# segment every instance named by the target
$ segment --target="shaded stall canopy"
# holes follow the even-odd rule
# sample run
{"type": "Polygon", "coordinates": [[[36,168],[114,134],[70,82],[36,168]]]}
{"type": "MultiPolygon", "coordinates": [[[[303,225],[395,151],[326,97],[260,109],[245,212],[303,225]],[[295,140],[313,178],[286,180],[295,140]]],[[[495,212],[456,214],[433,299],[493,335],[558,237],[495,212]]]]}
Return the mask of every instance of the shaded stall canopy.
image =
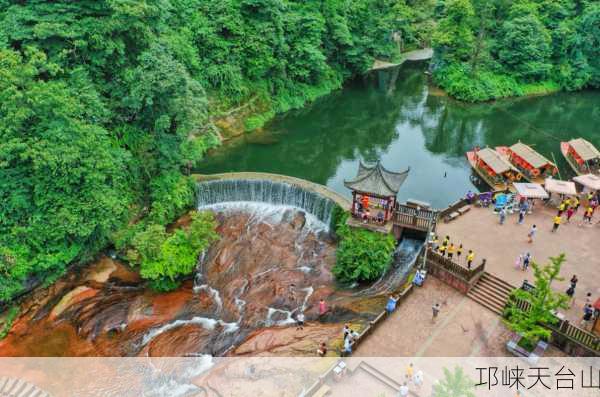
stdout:
{"type": "Polygon", "coordinates": [[[477,157],[487,165],[493,172],[497,174],[501,174],[507,171],[514,170],[516,171],[514,167],[511,164],[495,151],[489,148],[485,148],[476,152],[477,157]]]}
{"type": "Polygon", "coordinates": [[[573,178],[574,181],[592,190],[600,190],[600,176],[599,176],[592,174],[584,174],[586,175],[577,176],[573,178]]]}
{"type": "Polygon", "coordinates": [[[534,168],[540,168],[544,167],[549,164],[554,165],[553,163],[533,149],[529,146],[520,142],[518,142],[510,147],[510,150],[515,154],[527,162],[531,166],[534,168]]]}
{"type": "Polygon", "coordinates": [[[547,192],[568,195],[576,195],[577,193],[575,183],[570,181],[566,181],[558,180],[551,178],[547,178],[545,181],[545,189],[547,192]]]}
{"type": "Polygon", "coordinates": [[[600,159],[600,151],[594,147],[591,143],[586,140],[582,138],[577,138],[568,142],[571,147],[583,161],[587,161],[595,159],[600,159]]]}
{"type": "Polygon", "coordinates": [[[407,178],[410,168],[403,172],[393,172],[386,169],[378,162],[371,167],[360,162],[357,176],[352,180],[344,181],[344,186],[356,192],[371,194],[382,197],[396,196],[401,186],[407,178]]]}
{"type": "Polygon", "coordinates": [[[549,197],[548,193],[546,191],[540,184],[534,183],[512,183],[519,195],[526,198],[537,199],[545,199],[549,197]]]}

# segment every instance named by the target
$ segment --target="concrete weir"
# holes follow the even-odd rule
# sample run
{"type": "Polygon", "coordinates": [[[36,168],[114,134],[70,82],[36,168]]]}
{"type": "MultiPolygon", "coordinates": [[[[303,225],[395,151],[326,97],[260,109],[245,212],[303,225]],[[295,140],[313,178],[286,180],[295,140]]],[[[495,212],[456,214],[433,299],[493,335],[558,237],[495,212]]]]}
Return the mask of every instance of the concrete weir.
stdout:
{"type": "Polygon", "coordinates": [[[286,183],[320,195],[331,200],[345,210],[349,210],[351,206],[351,201],[338,193],[323,185],[298,178],[284,175],[268,173],[254,172],[234,172],[230,173],[208,174],[194,174],[192,175],[199,183],[218,180],[268,180],[272,182],[277,182],[286,183]]]}

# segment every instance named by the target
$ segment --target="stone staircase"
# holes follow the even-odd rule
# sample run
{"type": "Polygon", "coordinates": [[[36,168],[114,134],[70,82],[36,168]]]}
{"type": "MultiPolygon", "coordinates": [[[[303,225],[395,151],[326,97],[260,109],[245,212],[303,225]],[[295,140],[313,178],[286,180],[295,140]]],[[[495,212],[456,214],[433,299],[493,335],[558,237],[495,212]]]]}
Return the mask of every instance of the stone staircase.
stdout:
{"type": "Polygon", "coordinates": [[[494,275],[487,272],[484,272],[475,285],[471,288],[467,294],[470,298],[498,315],[502,315],[510,294],[515,287],[494,275]]]}
{"type": "Polygon", "coordinates": [[[50,397],[50,394],[37,388],[36,386],[20,379],[17,379],[5,377],[0,377],[0,396],[15,397],[50,397]]]}

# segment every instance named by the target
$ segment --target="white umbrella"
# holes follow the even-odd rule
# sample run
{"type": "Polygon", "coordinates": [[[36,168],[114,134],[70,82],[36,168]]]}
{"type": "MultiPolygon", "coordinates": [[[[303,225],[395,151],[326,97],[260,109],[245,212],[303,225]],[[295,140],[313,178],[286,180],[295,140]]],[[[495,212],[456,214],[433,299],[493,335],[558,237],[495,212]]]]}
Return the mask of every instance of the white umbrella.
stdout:
{"type": "Polygon", "coordinates": [[[526,198],[537,199],[545,199],[549,197],[548,193],[544,189],[540,184],[534,183],[513,183],[513,185],[519,195],[526,198]]]}
{"type": "Polygon", "coordinates": [[[599,176],[592,174],[585,174],[587,175],[578,176],[573,178],[574,181],[577,182],[591,190],[600,190],[600,176],[599,176]]]}
{"type": "Polygon", "coordinates": [[[545,189],[547,192],[568,195],[576,195],[577,193],[575,183],[570,181],[566,181],[558,180],[551,178],[547,178],[545,181],[545,189]]]}

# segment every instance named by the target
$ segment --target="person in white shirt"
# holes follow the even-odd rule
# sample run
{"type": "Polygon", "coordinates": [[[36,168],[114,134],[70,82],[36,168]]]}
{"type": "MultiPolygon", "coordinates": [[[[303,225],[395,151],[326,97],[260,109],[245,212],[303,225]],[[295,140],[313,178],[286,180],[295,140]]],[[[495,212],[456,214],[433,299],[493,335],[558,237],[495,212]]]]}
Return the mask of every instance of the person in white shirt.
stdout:
{"type": "Polygon", "coordinates": [[[407,397],[409,394],[409,389],[406,382],[400,387],[399,392],[399,396],[402,397],[407,397]]]}

